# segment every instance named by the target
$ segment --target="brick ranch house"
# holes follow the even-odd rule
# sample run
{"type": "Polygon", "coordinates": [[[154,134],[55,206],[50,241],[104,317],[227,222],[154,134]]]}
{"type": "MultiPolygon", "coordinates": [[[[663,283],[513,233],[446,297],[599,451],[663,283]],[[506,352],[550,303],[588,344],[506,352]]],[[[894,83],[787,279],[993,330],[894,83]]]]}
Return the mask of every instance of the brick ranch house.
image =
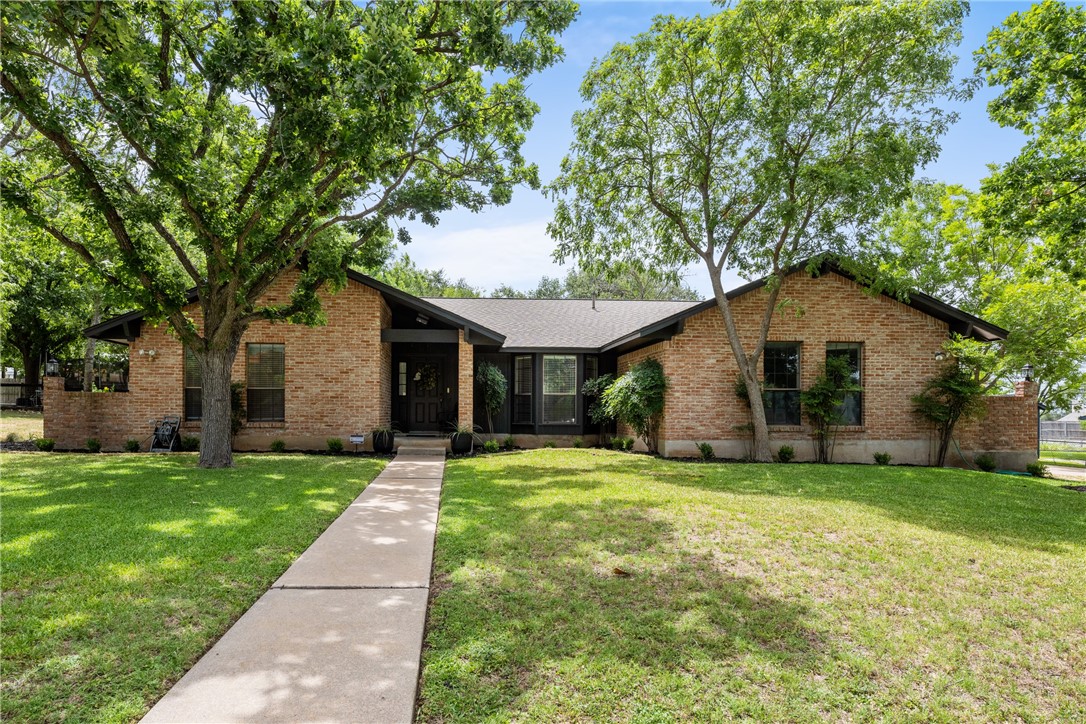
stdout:
{"type": "MultiPolygon", "coordinates": [[[[317,327],[257,322],[245,334],[232,375],[246,386],[248,420],[234,443],[238,450],[266,450],[276,438],[292,449],[325,449],[327,438],[363,433],[384,424],[410,435],[440,435],[456,420],[470,420],[486,429],[487,419],[475,391],[475,367],[484,360],[496,364],[510,381],[507,401],[493,421],[495,436],[513,435],[523,447],[597,441],[601,431],[586,419],[586,404],[580,390],[584,380],[606,372],[622,373],[647,356],[658,358],[670,380],[659,447],[665,456],[694,456],[699,442],[710,442],[719,458],[742,458],[748,453],[747,408],[734,392],[738,371],[715,302],[418,298],[353,271],[344,290],[322,297],[328,324],[317,327]]],[[[800,460],[814,457],[809,428],[799,411],[798,392],[813,382],[826,355],[847,356],[863,389],[845,402],[848,425],[839,429],[834,460],[871,463],[873,452],[890,452],[897,463],[930,464],[935,446],[932,429],[912,414],[910,399],[942,364],[936,357],[951,332],[989,341],[1006,337],[1006,331],[925,295],[913,295],[907,304],[885,295],[871,295],[844,271],[829,263],[817,277],[798,270],[785,277],[780,298],[791,301],[787,311],[775,315],[762,365],[773,448],[791,444],[800,460]]],[[[97,437],[107,450],[122,449],[127,439],[148,440],[154,419],[173,414],[183,418],[182,434],[199,435],[201,414],[199,370],[163,324],[154,325],[136,311],[88,328],[89,337],[127,344],[131,350],[128,393],[65,392],[60,378],[46,380],[44,433],[64,449],[82,448],[89,437],[97,437]]],[[[987,397],[988,415],[960,430],[957,437],[965,457],[991,452],[1001,466],[1020,468],[1037,457],[1037,386],[1022,381],[1013,395],[987,397]]],[[[753,336],[764,305],[764,282],[753,282],[729,293],[738,327],[753,336]]],[[[293,281],[286,278],[269,293],[270,301],[285,300],[293,281]]],[[[964,463],[953,450],[950,463],[964,463]]]]}

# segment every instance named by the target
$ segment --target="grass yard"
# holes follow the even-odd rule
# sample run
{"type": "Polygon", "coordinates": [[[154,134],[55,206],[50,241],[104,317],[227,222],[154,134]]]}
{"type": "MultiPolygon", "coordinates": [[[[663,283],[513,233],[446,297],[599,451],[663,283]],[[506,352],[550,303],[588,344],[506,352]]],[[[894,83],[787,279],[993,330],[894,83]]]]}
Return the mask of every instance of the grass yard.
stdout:
{"type": "Polygon", "coordinates": [[[1057,449],[1041,448],[1039,457],[1043,460],[1057,460],[1086,461],[1086,450],[1082,449],[1075,450],[1065,449],[1057,449]]]}
{"type": "Polygon", "coordinates": [[[22,441],[43,436],[43,416],[41,412],[29,411],[5,411],[0,412],[0,441],[22,441]]]}
{"type": "Polygon", "coordinates": [[[422,721],[711,721],[743,718],[796,721],[889,719],[897,721],[1086,720],[1086,496],[1043,480],[944,469],[856,466],[698,464],[593,450],[541,450],[454,461],[447,466],[435,560],[435,578],[424,659],[419,717],[422,721]]]}
{"type": "Polygon", "coordinates": [[[310,456],[238,455],[235,469],[214,471],[197,469],[195,455],[80,455],[0,454],[3,525],[0,540],[3,622],[1,719],[24,721],[132,721],[139,718],[264,591],[382,469],[384,461],[310,456]]]}

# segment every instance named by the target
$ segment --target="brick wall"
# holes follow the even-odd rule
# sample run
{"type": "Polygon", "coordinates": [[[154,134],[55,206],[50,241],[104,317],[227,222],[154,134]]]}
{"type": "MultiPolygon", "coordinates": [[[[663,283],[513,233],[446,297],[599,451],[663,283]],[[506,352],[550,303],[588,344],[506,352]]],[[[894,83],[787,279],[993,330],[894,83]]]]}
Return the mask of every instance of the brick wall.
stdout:
{"type": "MultiPolygon", "coordinates": [[[[246,380],[246,343],[283,343],[285,362],[284,422],[248,422],[235,441],[236,449],[267,449],[273,439],[283,439],[289,448],[323,449],[328,438],[364,432],[390,422],[391,388],[391,344],[380,341],[381,329],[390,326],[391,314],[379,291],[350,280],[346,288],[335,294],[321,294],[327,325],[315,327],[260,321],[253,323],[244,336],[231,375],[236,382],[246,380]]],[[[130,345],[129,393],[95,393],[65,392],[55,386],[48,386],[44,402],[45,436],[55,438],[59,448],[82,448],[87,437],[98,437],[107,450],[122,449],[125,441],[132,438],[146,442],[154,428],[150,421],[165,415],[183,416],[183,347],[164,325],[145,325],[139,338],[130,345]]],[[[287,302],[294,279],[282,278],[265,297],[269,303],[287,302]]],[[[200,435],[200,422],[183,423],[183,435],[200,435]]],[[[195,304],[190,311],[200,327],[199,308],[195,304]]]]}
{"type": "Polygon", "coordinates": [[[471,425],[474,418],[474,349],[472,345],[465,341],[464,331],[460,329],[458,348],[458,423],[471,425]]]}
{"type": "MultiPolygon", "coordinates": [[[[773,316],[768,341],[800,342],[800,388],[808,388],[818,376],[828,342],[862,342],[863,417],[861,426],[842,428],[837,437],[834,461],[871,462],[873,452],[890,452],[898,463],[929,464],[932,449],[930,427],[911,413],[911,399],[943,364],[934,358],[949,333],[947,324],[886,296],[871,296],[857,283],[833,273],[813,278],[801,272],[785,279],[778,302],[788,302],[773,316]]],[[[719,309],[713,308],[685,320],[684,332],[669,340],[619,358],[620,373],[647,356],[654,356],[662,363],[670,382],[661,437],[661,452],[673,456],[697,455],[696,442],[710,442],[719,457],[742,458],[748,454],[749,433],[737,428],[748,423],[748,412],[734,392],[738,371],[719,309]]],[[[751,349],[759,326],[767,292],[760,288],[732,301],[732,310],[746,349],[751,349]]],[[[814,459],[814,449],[807,423],[796,426],[775,426],[770,429],[772,447],[791,444],[800,460],[814,459]]],[[[1036,425],[1036,407],[1024,411],[1024,403],[993,403],[992,425],[1036,425]]]]}
{"type": "Polygon", "coordinates": [[[1038,444],[1038,433],[1037,384],[1032,382],[1018,382],[1014,395],[990,396],[985,399],[987,409],[984,415],[977,419],[960,424],[955,436],[958,440],[960,451],[951,449],[946,462],[950,465],[971,467],[976,456],[984,453],[991,454],[1001,468],[1022,470],[1027,463],[1037,460],[1038,444]]]}

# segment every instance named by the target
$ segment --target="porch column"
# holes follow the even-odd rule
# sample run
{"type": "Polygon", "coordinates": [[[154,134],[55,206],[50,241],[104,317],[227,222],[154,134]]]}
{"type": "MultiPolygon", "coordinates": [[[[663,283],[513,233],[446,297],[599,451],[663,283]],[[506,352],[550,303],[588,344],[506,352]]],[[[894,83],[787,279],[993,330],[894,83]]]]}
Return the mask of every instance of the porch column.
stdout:
{"type": "Polygon", "coordinates": [[[459,330],[458,357],[458,420],[460,424],[472,425],[474,421],[474,408],[473,399],[474,381],[473,346],[465,341],[464,330],[459,330]]]}

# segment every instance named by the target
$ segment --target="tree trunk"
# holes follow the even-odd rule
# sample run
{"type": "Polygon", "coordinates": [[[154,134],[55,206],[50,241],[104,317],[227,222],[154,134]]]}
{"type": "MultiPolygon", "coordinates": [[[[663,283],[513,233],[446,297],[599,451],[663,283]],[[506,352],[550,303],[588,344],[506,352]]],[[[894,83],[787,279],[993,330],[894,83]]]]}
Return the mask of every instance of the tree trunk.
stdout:
{"type": "Polygon", "coordinates": [[[224,468],[233,466],[232,452],[231,405],[231,372],[241,338],[239,333],[226,348],[193,351],[199,363],[202,377],[202,414],[199,465],[204,468],[224,468]]]}
{"type": "MultiPolygon", "coordinates": [[[[88,337],[86,341],[84,364],[83,387],[84,392],[92,392],[94,383],[94,367],[96,343],[96,339],[88,337]]],[[[101,302],[99,298],[95,297],[93,304],[93,311],[91,321],[91,326],[96,325],[101,321],[101,302]]]]}
{"type": "Polygon", "coordinates": [[[24,381],[24,394],[31,397],[41,381],[40,372],[41,355],[39,351],[34,349],[20,349],[20,355],[23,363],[24,381]]]}

